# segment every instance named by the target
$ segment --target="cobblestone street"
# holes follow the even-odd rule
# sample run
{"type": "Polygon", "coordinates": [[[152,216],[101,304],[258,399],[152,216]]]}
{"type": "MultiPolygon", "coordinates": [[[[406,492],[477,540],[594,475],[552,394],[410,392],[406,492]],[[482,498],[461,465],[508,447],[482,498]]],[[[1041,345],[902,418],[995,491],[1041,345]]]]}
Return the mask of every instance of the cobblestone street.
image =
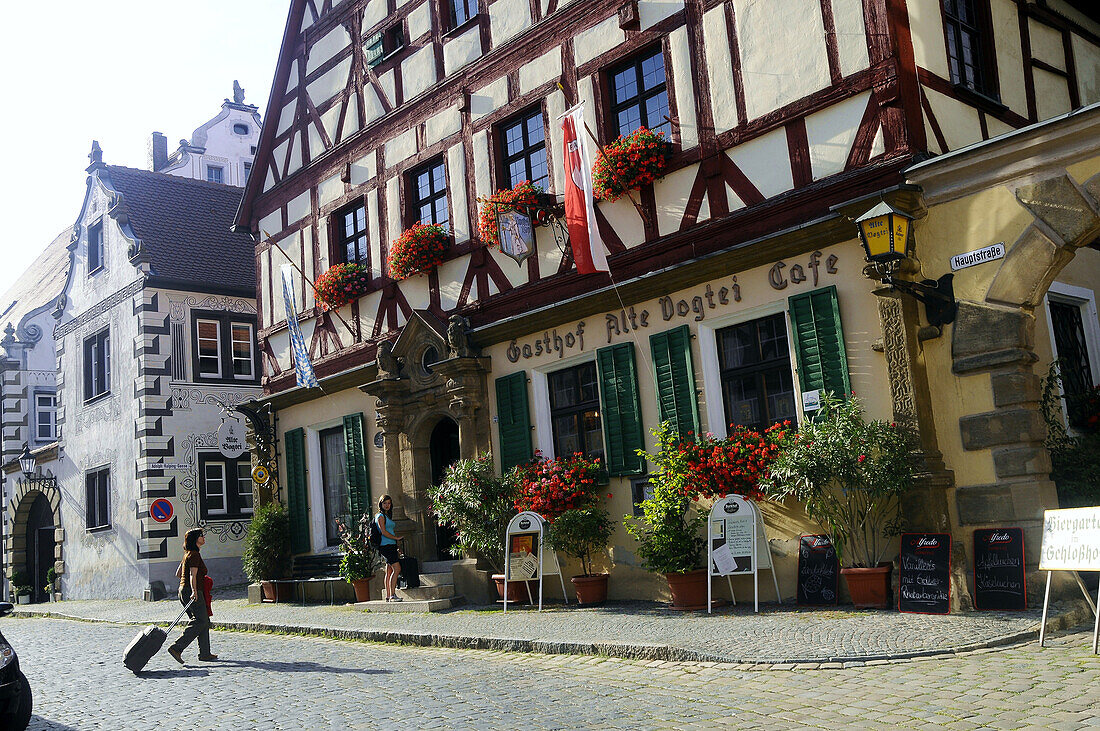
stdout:
{"type": "Polygon", "coordinates": [[[479,728],[552,728],[807,727],[1080,728],[1100,726],[1100,657],[1092,656],[1087,628],[1055,637],[1045,650],[1033,642],[1004,649],[848,668],[767,670],[709,663],[682,663],[394,646],[305,637],[215,631],[212,644],[222,661],[198,664],[191,649],[186,667],[177,666],[163,650],[140,679],[123,668],[120,656],[136,627],[45,619],[4,620],[3,633],[16,648],[34,692],[33,729],[158,729],[479,728]]]}

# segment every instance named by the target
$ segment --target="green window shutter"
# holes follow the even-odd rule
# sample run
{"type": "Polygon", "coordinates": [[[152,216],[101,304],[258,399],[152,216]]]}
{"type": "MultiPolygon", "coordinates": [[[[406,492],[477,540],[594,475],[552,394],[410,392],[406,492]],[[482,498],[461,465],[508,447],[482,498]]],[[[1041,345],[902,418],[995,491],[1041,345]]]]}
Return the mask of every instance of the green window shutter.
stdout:
{"type": "Polygon", "coordinates": [[[850,393],[850,383],[842,328],[835,285],[802,294],[791,296],[788,302],[790,319],[792,323],[800,387],[802,391],[822,390],[843,397],[850,393]]]}
{"type": "Polygon", "coordinates": [[[362,413],[354,413],[343,417],[348,486],[352,526],[357,525],[360,516],[370,508],[370,487],[364,439],[363,417],[362,413]]]}
{"type": "Polygon", "coordinates": [[[644,447],[644,441],[638,392],[633,343],[628,342],[597,349],[597,364],[601,403],[601,417],[603,424],[608,469],[611,475],[617,476],[639,474],[645,471],[645,461],[634,452],[644,447]]]}
{"type": "Polygon", "coordinates": [[[290,522],[292,552],[296,554],[308,553],[310,549],[309,530],[309,514],[305,469],[304,430],[299,428],[286,432],[285,437],[285,448],[287,499],[290,522]]]}
{"type": "Polygon", "coordinates": [[[652,335],[650,341],[660,422],[671,421],[674,430],[683,439],[689,438],[688,433],[699,434],[699,419],[690,342],[691,334],[687,324],[668,331],[652,335]]]}
{"type": "Polygon", "coordinates": [[[501,459],[501,469],[505,472],[515,466],[531,461],[533,454],[527,387],[527,378],[525,370],[496,379],[496,392],[501,459]]]}

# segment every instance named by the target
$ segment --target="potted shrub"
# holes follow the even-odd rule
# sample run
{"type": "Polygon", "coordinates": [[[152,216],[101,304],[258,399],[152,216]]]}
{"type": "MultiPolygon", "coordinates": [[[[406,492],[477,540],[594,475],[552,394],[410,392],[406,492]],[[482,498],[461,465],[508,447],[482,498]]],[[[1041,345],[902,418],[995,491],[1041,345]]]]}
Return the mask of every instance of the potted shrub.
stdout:
{"type": "Polygon", "coordinates": [[[56,585],[58,577],[55,567],[51,566],[46,570],[46,579],[51,603],[52,602],[57,601],[56,594],[56,585]]]}
{"type": "Polygon", "coordinates": [[[405,279],[419,273],[426,272],[442,263],[450,245],[447,231],[441,225],[417,223],[405,231],[391,244],[388,257],[388,264],[391,278],[398,280],[405,279]]]}
{"type": "Polygon", "coordinates": [[[340,576],[350,583],[354,590],[357,602],[365,602],[370,600],[370,581],[380,563],[379,553],[369,539],[372,516],[369,512],[364,512],[354,526],[348,526],[339,516],[335,521],[344,554],[342,557],[339,570],[340,576]]]}
{"type": "Polygon", "coordinates": [[[314,286],[317,297],[323,309],[328,310],[338,309],[368,292],[371,280],[371,273],[366,267],[355,263],[340,263],[331,267],[316,280],[314,286]]]}
{"type": "Polygon", "coordinates": [[[537,204],[543,192],[541,188],[528,181],[523,181],[512,188],[500,190],[484,198],[479,198],[479,209],[478,230],[480,239],[487,244],[500,247],[497,214],[521,208],[529,209],[537,204]]]}
{"type": "Polygon", "coordinates": [[[495,581],[499,576],[498,591],[503,596],[503,573],[505,565],[505,539],[508,522],[518,513],[515,504],[518,494],[517,470],[513,470],[502,476],[496,475],[491,453],[484,453],[471,460],[460,460],[448,467],[440,484],[429,486],[428,492],[438,523],[455,529],[456,541],[450,552],[456,557],[467,555],[480,557],[489,565],[495,581]]]}
{"type": "Polygon", "coordinates": [[[633,190],[652,183],[663,175],[670,147],[662,132],[654,132],[644,127],[640,127],[626,137],[621,136],[606,146],[593,163],[593,193],[598,200],[613,201],[633,190]]]}
{"type": "Polygon", "coordinates": [[[576,558],[581,562],[582,574],[571,578],[580,605],[596,605],[606,602],[608,573],[593,573],[593,558],[596,553],[605,552],[613,532],[613,525],[606,511],[595,506],[564,511],[548,528],[547,542],[554,550],[563,552],[576,558]]]}
{"type": "Polygon", "coordinates": [[[242,569],[251,582],[260,582],[266,599],[272,601],[289,597],[292,587],[286,586],[284,595],[282,585],[273,584],[273,580],[286,578],[289,574],[292,563],[289,514],[285,506],[277,501],[258,507],[253,515],[246,532],[242,556],[242,569]],[[276,595],[276,586],[280,592],[276,595]]]}
{"type": "Polygon", "coordinates": [[[18,570],[12,573],[10,578],[11,592],[18,604],[29,604],[31,599],[33,588],[30,584],[30,580],[26,572],[18,570]]]}
{"type": "Polygon", "coordinates": [[[901,533],[900,498],[914,480],[913,456],[915,439],[911,429],[881,420],[866,421],[860,401],[853,395],[844,400],[828,393],[822,400],[820,411],[804,424],[792,443],[782,450],[762,484],[767,494],[776,499],[794,498],[803,504],[809,516],[820,523],[835,547],[854,603],[859,608],[869,607],[886,608],[889,604],[891,562],[881,562],[893,546],[893,538],[901,533]]]}

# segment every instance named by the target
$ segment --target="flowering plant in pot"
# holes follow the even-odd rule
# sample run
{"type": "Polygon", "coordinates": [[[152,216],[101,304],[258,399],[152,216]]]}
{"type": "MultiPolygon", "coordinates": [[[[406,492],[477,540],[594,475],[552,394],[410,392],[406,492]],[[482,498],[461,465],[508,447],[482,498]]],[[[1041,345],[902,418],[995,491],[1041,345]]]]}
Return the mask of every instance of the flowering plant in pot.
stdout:
{"type": "Polygon", "coordinates": [[[534,511],[551,523],[567,510],[588,507],[595,504],[599,496],[599,487],[605,473],[600,456],[591,458],[579,453],[548,460],[536,451],[536,458],[528,464],[516,467],[520,490],[514,504],[517,511],[534,511]]]}
{"type": "Polygon", "coordinates": [[[242,569],[251,582],[258,582],[262,584],[265,597],[269,600],[276,600],[276,585],[274,580],[286,578],[291,570],[292,560],[289,513],[282,503],[273,502],[257,507],[246,530],[242,555],[242,569]]]}
{"type": "Polygon", "coordinates": [[[889,580],[891,563],[881,563],[893,546],[893,540],[902,530],[900,497],[914,483],[913,455],[916,443],[914,432],[906,426],[880,420],[865,420],[862,404],[853,394],[846,400],[827,393],[822,399],[820,411],[804,424],[792,443],[782,450],[761,485],[768,495],[776,499],[794,498],[803,504],[808,515],[821,524],[836,549],[856,607],[887,607],[889,603],[889,580]],[[872,593],[862,594],[864,588],[872,593]]]}
{"type": "Polygon", "coordinates": [[[368,512],[364,512],[355,525],[349,525],[340,516],[334,520],[344,553],[339,568],[340,576],[350,583],[355,591],[356,601],[361,602],[370,600],[369,582],[381,562],[378,550],[369,540],[372,515],[368,512]]]}
{"type": "Polygon", "coordinates": [[[446,229],[439,225],[417,223],[405,231],[391,244],[388,257],[390,276],[394,279],[401,280],[429,270],[441,264],[449,248],[449,239],[446,229]]]}
{"type": "Polygon", "coordinates": [[[575,557],[581,562],[582,574],[571,578],[576,590],[578,603],[582,605],[602,604],[606,600],[608,575],[605,571],[598,574],[593,572],[593,558],[598,553],[605,553],[613,532],[613,524],[605,510],[595,507],[588,507],[564,511],[548,528],[547,541],[551,548],[575,557]]]}
{"type": "Polygon", "coordinates": [[[670,147],[662,132],[654,132],[644,127],[640,127],[628,136],[621,136],[606,146],[593,164],[593,191],[596,198],[607,201],[617,200],[629,191],[648,185],[663,176],[670,147]]]}
{"type": "Polygon", "coordinates": [[[500,246],[497,213],[510,211],[519,208],[529,208],[536,205],[539,197],[543,192],[542,188],[527,181],[523,181],[512,188],[500,190],[486,197],[478,199],[480,204],[479,209],[478,228],[479,236],[484,243],[495,246],[500,246]]]}
{"type": "Polygon", "coordinates": [[[670,442],[669,448],[675,452],[666,456],[668,468],[676,477],[676,484],[682,493],[696,500],[704,498],[717,499],[729,494],[738,494],[748,499],[759,500],[766,497],[758,484],[789,439],[790,422],[781,422],[761,431],[738,425],[732,426],[730,434],[722,439],[709,434],[690,440],[683,440],[678,443],[670,442]]]}
{"type": "Polygon", "coordinates": [[[356,299],[368,291],[371,280],[370,271],[364,266],[354,263],[341,263],[332,266],[315,281],[314,286],[318,299],[325,310],[335,310],[356,299]]]}

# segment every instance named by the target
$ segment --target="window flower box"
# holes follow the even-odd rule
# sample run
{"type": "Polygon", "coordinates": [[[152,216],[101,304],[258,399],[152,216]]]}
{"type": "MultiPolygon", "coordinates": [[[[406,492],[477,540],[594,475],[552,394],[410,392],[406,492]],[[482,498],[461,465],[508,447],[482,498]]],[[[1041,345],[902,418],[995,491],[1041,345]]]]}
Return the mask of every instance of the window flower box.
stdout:
{"type": "Polygon", "coordinates": [[[366,293],[371,281],[371,275],[368,269],[360,264],[352,263],[340,263],[331,267],[316,280],[314,286],[318,301],[324,310],[337,310],[366,293]]]}
{"type": "Polygon", "coordinates": [[[523,181],[511,189],[500,190],[484,198],[480,198],[478,228],[479,236],[485,244],[500,247],[497,213],[519,209],[528,209],[522,212],[530,214],[530,209],[540,204],[540,197],[543,193],[541,188],[527,181],[523,181]]]}
{"type": "Polygon", "coordinates": [[[428,271],[442,263],[450,245],[448,232],[440,225],[418,223],[405,231],[391,245],[388,258],[388,264],[390,275],[393,279],[400,280],[428,271]]]}
{"type": "Polygon", "coordinates": [[[597,154],[593,167],[593,182],[595,198],[606,201],[614,201],[633,190],[643,187],[662,177],[666,168],[670,147],[662,132],[654,132],[641,126],[627,137],[621,136],[606,146],[601,154],[597,154]]]}

